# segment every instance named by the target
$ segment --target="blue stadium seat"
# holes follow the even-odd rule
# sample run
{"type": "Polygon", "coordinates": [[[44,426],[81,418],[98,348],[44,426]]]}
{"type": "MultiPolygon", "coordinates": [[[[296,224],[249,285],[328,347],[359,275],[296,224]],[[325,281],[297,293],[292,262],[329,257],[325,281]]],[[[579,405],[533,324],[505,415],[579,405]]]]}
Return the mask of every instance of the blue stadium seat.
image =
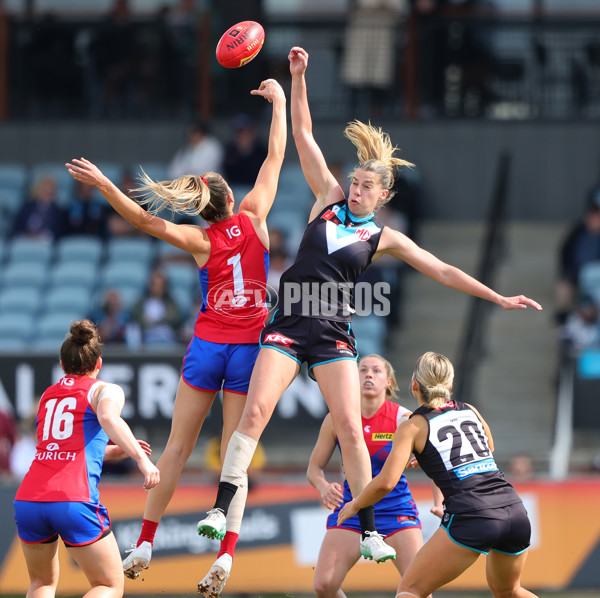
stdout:
{"type": "Polygon", "coordinates": [[[99,277],[97,271],[95,263],[76,262],[63,262],[55,264],[50,271],[50,283],[51,287],[68,287],[73,285],[85,287],[91,291],[96,285],[99,277]]]}
{"type": "Polygon", "coordinates": [[[9,263],[27,263],[34,262],[42,264],[46,264],[51,261],[54,250],[53,244],[51,240],[35,239],[24,237],[19,237],[12,240],[7,247],[7,256],[9,263]]]}
{"type": "Polygon", "coordinates": [[[7,285],[0,293],[0,313],[23,313],[33,315],[39,310],[41,302],[41,293],[40,289],[33,287],[19,287],[13,288],[7,285]]]}
{"type": "Polygon", "coordinates": [[[278,195],[275,201],[287,205],[291,203],[296,203],[303,206],[310,204],[309,198],[314,198],[302,171],[300,163],[294,164],[284,164],[281,170],[278,186],[278,195]]]}
{"type": "Polygon", "coordinates": [[[193,266],[192,264],[186,264],[167,263],[163,267],[171,289],[178,288],[182,288],[189,291],[194,287],[199,285],[199,279],[198,268],[193,266]]]}
{"type": "Polygon", "coordinates": [[[27,171],[25,166],[19,163],[0,163],[0,189],[8,189],[15,190],[24,195],[27,179],[27,171]]]}
{"type": "Polygon", "coordinates": [[[149,276],[149,269],[142,261],[128,260],[107,263],[100,273],[100,285],[103,289],[109,287],[121,287],[128,286],[138,288],[142,290],[146,288],[149,276]]]}
{"type": "Polygon", "coordinates": [[[100,238],[82,235],[75,235],[62,238],[57,242],[56,249],[56,258],[58,263],[69,262],[86,262],[92,269],[100,260],[104,250],[103,242],[100,238]]]}
{"type": "Polygon", "coordinates": [[[89,313],[93,307],[91,300],[91,291],[89,287],[69,285],[68,286],[56,287],[50,290],[46,295],[44,301],[44,307],[46,313],[71,311],[84,314],[89,313]]]}
{"type": "Polygon", "coordinates": [[[55,339],[58,348],[69,331],[70,325],[73,321],[79,320],[85,317],[85,313],[71,310],[69,311],[49,312],[40,316],[37,328],[37,339],[44,340],[55,339]]]}
{"type": "Polygon", "coordinates": [[[374,315],[360,316],[356,315],[352,319],[352,329],[356,338],[360,357],[373,353],[381,354],[384,352],[387,333],[386,317],[374,315]]]}
{"type": "Polygon", "coordinates": [[[29,348],[29,343],[25,340],[21,338],[10,338],[0,337],[0,353],[6,353],[11,355],[17,352],[23,351],[29,348]]]}
{"type": "Polygon", "coordinates": [[[171,295],[177,304],[179,308],[180,312],[180,316],[185,319],[189,314],[191,310],[195,294],[192,290],[181,287],[173,287],[169,290],[171,295]]]}
{"type": "Polygon", "coordinates": [[[9,263],[4,269],[1,278],[3,288],[12,287],[33,287],[40,288],[46,283],[48,276],[48,269],[46,264],[30,262],[24,263],[19,262],[17,263],[9,263]]]}
{"type": "Polygon", "coordinates": [[[32,338],[34,331],[35,319],[33,315],[29,314],[19,314],[10,313],[6,314],[0,314],[0,339],[15,339],[24,341],[28,341],[32,338]]]}
{"type": "Polygon", "coordinates": [[[107,245],[107,261],[109,264],[126,261],[135,262],[149,266],[154,258],[156,253],[154,240],[148,237],[128,237],[126,238],[117,238],[109,239],[107,245]]]}

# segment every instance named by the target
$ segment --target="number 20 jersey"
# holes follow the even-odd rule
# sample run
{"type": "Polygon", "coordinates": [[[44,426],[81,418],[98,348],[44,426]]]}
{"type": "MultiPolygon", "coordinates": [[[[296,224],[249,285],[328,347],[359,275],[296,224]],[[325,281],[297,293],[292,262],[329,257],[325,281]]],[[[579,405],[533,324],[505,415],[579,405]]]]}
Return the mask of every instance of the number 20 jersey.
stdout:
{"type": "Polygon", "coordinates": [[[517,503],[521,501],[514,489],[505,479],[503,474],[498,468],[489,446],[488,439],[481,421],[475,412],[465,403],[450,401],[436,410],[421,405],[410,417],[421,415],[428,421],[429,433],[425,447],[421,453],[414,453],[421,468],[435,483],[444,495],[444,509],[451,513],[467,512],[479,509],[489,509],[517,503]]]}
{"type": "Polygon", "coordinates": [[[99,497],[97,486],[101,474],[106,446],[109,440],[89,404],[97,384],[103,384],[98,379],[86,376],[66,375],[56,384],[48,388],[42,396],[37,416],[37,445],[34,459],[16,494],[16,500],[43,502],[65,501],[99,503],[99,497]]]}

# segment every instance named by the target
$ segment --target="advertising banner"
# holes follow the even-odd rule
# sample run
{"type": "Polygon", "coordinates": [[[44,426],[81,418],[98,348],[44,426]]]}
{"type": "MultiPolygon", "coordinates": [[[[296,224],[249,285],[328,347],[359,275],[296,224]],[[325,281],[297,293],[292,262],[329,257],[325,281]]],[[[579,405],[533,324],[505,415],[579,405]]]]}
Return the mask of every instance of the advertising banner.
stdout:
{"type": "MultiPolygon", "coordinates": [[[[306,484],[258,485],[250,492],[231,577],[227,584],[227,594],[290,593],[311,593],[314,568],[325,529],[326,512],[319,504],[316,491],[306,484]]],[[[517,489],[525,502],[533,527],[532,544],[522,583],[532,590],[566,590],[570,588],[600,588],[600,520],[592,515],[600,501],[600,481],[583,480],[560,483],[538,482],[518,485],[517,489]]],[[[156,535],[151,567],[137,580],[126,580],[126,594],[192,594],[216,557],[219,543],[196,535],[196,523],[212,505],[216,488],[204,486],[181,486],[177,490],[156,535]]],[[[101,485],[101,500],[108,508],[122,555],[137,540],[146,495],[138,485],[101,485]]],[[[0,495],[4,506],[0,515],[0,592],[22,594],[27,590],[28,580],[24,561],[15,531],[11,505],[14,489],[5,488],[0,495]]],[[[347,592],[394,592],[399,580],[397,570],[391,562],[377,564],[361,559],[347,577],[343,587],[347,592]]],[[[58,595],[80,595],[86,591],[88,582],[60,543],[61,574],[58,595]]],[[[439,520],[428,512],[432,503],[430,486],[426,483],[412,483],[412,488],[423,522],[423,532],[426,539],[438,528],[439,520]]],[[[481,556],[475,565],[446,587],[449,591],[485,590],[485,557],[481,556]]]]}

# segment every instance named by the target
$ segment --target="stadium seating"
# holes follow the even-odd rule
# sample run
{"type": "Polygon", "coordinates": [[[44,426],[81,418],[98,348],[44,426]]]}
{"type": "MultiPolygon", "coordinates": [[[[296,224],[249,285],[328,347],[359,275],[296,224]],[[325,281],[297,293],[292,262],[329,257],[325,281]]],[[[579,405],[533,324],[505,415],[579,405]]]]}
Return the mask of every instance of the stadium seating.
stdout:
{"type": "Polygon", "coordinates": [[[148,267],[155,256],[155,246],[152,238],[146,237],[127,237],[125,238],[114,238],[108,240],[107,249],[107,261],[109,264],[126,261],[142,264],[148,267]]]}
{"type": "Polygon", "coordinates": [[[20,313],[34,315],[38,312],[42,301],[42,296],[39,288],[33,287],[13,287],[6,285],[0,292],[0,314],[11,314],[20,313]]]}
{"type": "Polygon", "coordinates": [[[34,331],[35,319],[33,315],[29,314],[0,313],[0,339],[27,342],[31,340],[34,331]]]}
{"type": "Polygon", "coordinates": [[[54,248],[51,240],[47,239],[34,239],[26,237],[19,237],[11,241],[8,247],[7,256],[9,263],[26,263],[33,262],[43,264],[50,262],[53,256],[54,248]]]}
{"type": "Polygon", "coordinates": [[[12,287],[34,287],[39,289],[45,284],[48,278],[48,269],[46,264],[38,263],[10,263],[5,266],[1,280],[3,288],[12,287]]]}
{"type": "Polygon", "coordinates": [[[50,283],[51,287],[68,287],[74,285],[86,287],[89,291],[96,287],[98,276],[95,265],[76,261],[78,262],[60,262],[54,265],[50,272],[50,283]]]}
{"type": "Polygon", "coordinates": [[[82,262],[89,265],[92,269],[100,260],[103,253],[103,243],[100,238],[81,235],[63,237],[57,242],[56,251],[56,258],[58,263],[82,262]]]}
{"type": "Polygon", "coordinates": [[[91,310],[92,306],[91,301],[91,292],[89,287],[83,286],[76,286],[73,284],[52,288],[48,293],[45,299],[44,304],[47,313],[56,312],[72,311],[75,313],[88,314],[91,310]]]}

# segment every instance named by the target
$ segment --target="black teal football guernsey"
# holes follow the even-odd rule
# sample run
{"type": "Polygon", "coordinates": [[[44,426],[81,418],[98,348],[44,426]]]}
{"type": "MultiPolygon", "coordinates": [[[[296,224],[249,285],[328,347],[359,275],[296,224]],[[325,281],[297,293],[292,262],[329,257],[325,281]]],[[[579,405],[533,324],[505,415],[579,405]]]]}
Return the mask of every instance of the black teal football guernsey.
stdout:
{"type": "Polygon", "coordinates": [[[283,315],[298,315],[338,321],[350,321],[354,310],[354,297],[356,281],[370,263],[377,248],[383,227],[374,221],[374,213],[364,218],[357,218],[350,213],[345,199],[327,207],[307,225],[295,261],[281,277],[279,292],[279,308],[283,315]]]}
{"type": "Polygon", "coordinates": [[[435,483],[444,495],[444,509],[450,513],[459,513],[482,509],[490,509],[518,503],[520,499],[513,487],[505,480],[503,473],[499,470],[490,450],[487,436],[481,421],[474,411],[465,403],[450,401],[436,410],[421,405],[411,416],[421,415],[427,420],[429,428],[429,437],[422,453],[413,452],[421,468],[435,483]]]}

